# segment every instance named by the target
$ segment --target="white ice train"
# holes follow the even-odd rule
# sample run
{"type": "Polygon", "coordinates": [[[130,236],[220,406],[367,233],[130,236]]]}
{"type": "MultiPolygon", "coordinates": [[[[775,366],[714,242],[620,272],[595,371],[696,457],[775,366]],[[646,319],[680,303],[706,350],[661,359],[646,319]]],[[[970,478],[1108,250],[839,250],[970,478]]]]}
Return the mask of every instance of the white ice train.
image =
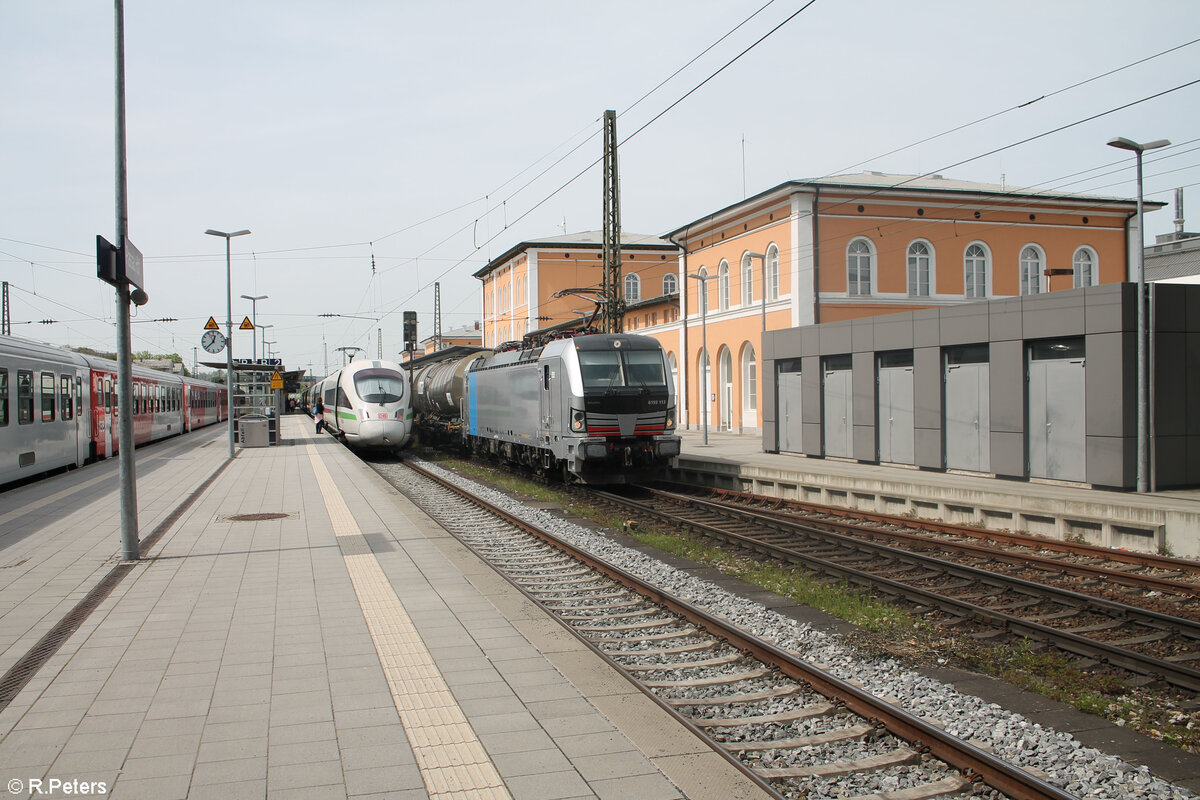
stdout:
{"type": "Polygon", "coordinates": [[[357,360],[334,372],[312,386],[304,395],[310,411],[320,397],[324,407],[325,429],[353,449],[366,449],[399,451],[410,442],[412,427],[412,413],[410,383],[407,373],[394,362],[378,360],[357,360]]]}

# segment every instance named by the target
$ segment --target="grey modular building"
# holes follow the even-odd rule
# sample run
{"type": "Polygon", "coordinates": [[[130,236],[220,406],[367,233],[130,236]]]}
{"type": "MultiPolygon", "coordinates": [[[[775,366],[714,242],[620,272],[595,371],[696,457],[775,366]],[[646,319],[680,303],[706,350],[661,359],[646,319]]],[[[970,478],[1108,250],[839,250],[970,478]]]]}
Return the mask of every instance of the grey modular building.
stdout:
{"type": "MultiPolygon", "coordinates": [[[[1136,333],[1137,327],[1136,284],[1120,283],[807,326],[766,334],[763,450],[907,465],[936,470],[962,470],[1012,479],[1051,479],[1125,490],[1136,489],[1136,333]]],[[[1151,489],[1200,487],[1200,285],[1156,284],[1150,286],[1151,489]]]]}

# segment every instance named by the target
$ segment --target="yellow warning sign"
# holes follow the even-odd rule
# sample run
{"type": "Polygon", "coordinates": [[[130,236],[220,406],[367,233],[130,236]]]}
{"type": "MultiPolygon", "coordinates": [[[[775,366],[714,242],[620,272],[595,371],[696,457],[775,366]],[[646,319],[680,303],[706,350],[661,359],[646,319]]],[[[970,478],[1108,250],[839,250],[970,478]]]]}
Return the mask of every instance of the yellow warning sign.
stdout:
{"type": "Polygon", "coordinates": [[[284,385],[283,379],[281,374],[279,371],[275,371],[271,377],[270,388],[274,390],[282,389],[284,385]]]}
{"type": "Polygon", "coordinates": [[[249,317],[245,317],[243,321],[239,327],[239,330],[254,330],[255,328],[249,317]]]}
{"type": "Polygon", "coordinates": [[[207,322],[204,327],[204,330],[219,330],[219,326],[215,320],[215,318],[210,316],[207,322]]]}

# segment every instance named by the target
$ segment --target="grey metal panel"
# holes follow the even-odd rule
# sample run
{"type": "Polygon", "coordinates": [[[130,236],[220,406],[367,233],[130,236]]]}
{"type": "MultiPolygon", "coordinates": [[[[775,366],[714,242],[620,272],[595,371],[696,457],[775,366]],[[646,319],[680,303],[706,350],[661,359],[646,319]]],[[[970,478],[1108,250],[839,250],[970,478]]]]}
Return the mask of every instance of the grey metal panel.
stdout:
{"type": "Polygon", "coordinates": [[[805,328],[792,328],[778,331],[768,331],[765,338],[764,349],[765,359],[787,358],[800,356],[805,328]]]}
{"type": "MultiPolygon", "coordinates": [[[[1025,347],[1021,341],[993,342],[989,348],[990,378],[990,418],[992,431],[1025,433],[1025,403],[1024,382],[1026,371],[1025,347]]],[[[1024,474],[1025,459],[1020,460],[1019,474],[1024,474]]]]}
{"type": "Polygon", "coordinates": [[[913,328],[913,348],[941,346],[940,324],[940,316],[937,308],[923,309],[911,312],[913,328]]]}
{"type": "Polygon", "coordinates": [[[1085,325],[1084,330],[1086,334],[1130,331],[1136,329],[1136,284],[1123,283],[1097,286],[1085,290],[1085,325]]]}
{"type": "Polygon", "coordinates": [[[1103,402],[1089,403],[1086,412],[1086,428],[1088,436],[1115,437],[1136,436],[1136,354],[1134,333],[1115,333],[1090,334],[1085,337],[1085,348],[1091,367],[1086,374],[1086,392],[1090,397],[1103,398],[1103,402]]]}
{"type": "Polygon", "coordinates": [[[1167,285],[1151,285],[1153,329],[1156,332],[1181,332],[1186,330],[1186,293],[1167,291],[1167,285]]]}
{"type": "Polygon", "coordinates": [[[1089,436],[1086,443],[1087,475],[1086,481],[1095,486],[1129,489],[1136,487],[1136,440],[1132,437],[1089,436]]]}
{"type": "MultiPolygon", "coordinates": [[[[852,353],[853,376],[852,380],[853,402],[853,417],[856,426],[866,426],[873,429],[877,402],[876,393],[875,354],[871,352],[852,353]]],[[[871,446],[872,455],[856,455],[856,457],[868,460],[874,460],[874,445],[871,446]]]]}
{"type": "Polygon", "coordinates": [[[820,355],[827,355],[851,352],[853,343],[852,321],[846,320],[837,322],[825,323],[819,326],[820,332],[820,355]]]}
{"type": "Polygon", "coordinates": [[[1026,340],[1052,338],[1059,338],[1078,335],[1078,331],[1084,328],[1085,318],[1085,299],[1086,289],[1075,289],[1022,297],[1023,307],[1023,336],[1026,340]]]}
{"type": "Polygon", "coordinates": [[[812,423],[804,422],[803,427],[804,452],[809,454],[820,455],[822,446],[822,431],[823,427],[821,423],[812,423]]]}
{"type": "Polygon", "coordinates": [[[1085,367],[1083,359],[1029,360],[1028,407],[1029,476],[1083,482],[1086,478],[1086,434],[1081,406],[1085,404],[1085,367]]]}
{"type": "Polygon", "coordinates": [[[1023,305],[1020,297],[989,301],[987,305],[987,311],[989,327],[989,337],[992,342],[1023,339],[1022,329],[1023,305]]]}
{"type": "Polygon", "coordinates": [[[804,453],[818,455],[822,453],[823,437],[821,359],[815,356],[802,358],[802,420],[804,453]]]}
{"type": "Polygon", "coordinates": [[[980,343],[989,341],[989,323],[987,314],[981,312],[983,307],[977,307],[973,304],[942,308],[940,312],[940,326],[941,344],[946,345],[980,343]]]}
{"type": "Polygon", "coordinates": [[[915,428],[914,432],[915,454],[915,463],[922,467],[942,469],[944,462],[941,430],[915,428]]]}
{"type": "Polygon", "coordinates": [[[823,370],[824,384],[824,454],[828,456],[853,457],[853,401],[852,370],[839,369],[831,370],[823,370]]]}
{"type": "Polygon", "coordinates": [[[945,375],[945,419],[946,467],[952,469],[990,471],[989,376],[988,364],[984,363],[969,363],[956,365],[947,365],[945,375]]]}
{"type": "Polygon", "coordinates": [[[1186,334],[1169,331],[1159,331],[1154,335],[1151,380],[1151,386],[1157,385],[1160,389],[1153,393],[1153,417],[1155,422],[1154,435],[1158,437],[1183,435],[1187,433],[1188,399],[1185,389],[1188,373],[1185,356],[1186,334]]]}
{"type": "Polygon", "coordinates": [[[1026,449],[1024,432],[1007,432],[992,430],[990,437],[990,448],[991,472],[1008,477],[1021,478],[1026,477],[1026,460],[1025,455],[1026,449]]]}
{"type": "Polygon", "coordinates": [[[1153,456],[1153,472],[1155,488],[1167,488],[1185,485],[1187,470],[1187,436],[1166,436],[1156,435],[1154,439],[1153,456]]]}
{"type": "MultiPolygon", "coordinates": [[[[1190,436],[1200,436],[1200,331],[1190,331],[1185,335],[1184,370],[1184,378],[1183,389],[1190,401],[1187,405],[1186,434],[1190,436]]],[[[1193,328],[1200,327],[1200,302],[1198,302],[1196,315],[1190,318],[1193,328]]],[[[1195,294],[1200,300],[1200,290],[1195,294]]]]}
{"type": "Polygon", "coordinates": [[[778,426],[778,451],[783,452],[805,452],[803,447],[802,408],[803,389],[802,384],[802,374],[794,372],[778,373],[778,386],[777,393],[780,412],[778,426]]]}
{"type": "Polygon", "coordinates": [[[914,407],[914,367],[889,367],[879,369],[878,438],[879,460],[895,463],[915,464],[914,407]]]}
{"type": "Polygon", "coordinates": [[[800,352],[791,354],[792,356],[799,355],[805,357],[821,355],[821,325],[813,325],[801,329],[802,335],[800,352]]]}
{"type": "MultiPolygon", "coordinates": [[[[918,429],[936,430],[940,441],[942,425],[942,398],[943,366],[939,347],[914,348],[914,426],[918,429]]],[[[940,455],[936,466],[942,466],[940,455]]]]}
{"type": "Polygon", "coordinates": [[[871,318],[874,326],[873,338],[875,343],[875,348],[879,350],[890,349],[912,349],[914,339],[912,314],[889,314],[883,316],[871,318]]]}
{"type": "Polygon", "coordinates": [[[874,348],[874,324],[871,318],[851,320],[852,345],[850,351],[854,353],[870,353],[874,348]]]}

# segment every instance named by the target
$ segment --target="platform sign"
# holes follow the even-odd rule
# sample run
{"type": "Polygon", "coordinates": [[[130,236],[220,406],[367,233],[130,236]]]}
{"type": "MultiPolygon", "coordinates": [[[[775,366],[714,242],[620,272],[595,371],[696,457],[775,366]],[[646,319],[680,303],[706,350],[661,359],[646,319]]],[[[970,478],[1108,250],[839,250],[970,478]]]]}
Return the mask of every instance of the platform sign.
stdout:
{"type": "Polygon", "coordinates": [[[110,285],[116,286],[118,281],[117,264],[117,247],[98,234],[96,239],[97,267],[97,277],[110,285]]]}
{"type": "Polygon", "coordinates": [[[143,271],[143,257],[141,253],[132,243],[127,236],[123,236],[122,246],[118,251],[118,271],[128,283],[145,291],[143,271]]]}
{"type": "Polygon", "coordinates": [[[219,326],[214,317],[210,316],[207,322],[204,327],[204,330],[220,330],[219,326]]]}
{"type": "Polygon", "coordinates": [[[272,390],[284,389],[282,376],[279,371],[275,371],[271,377],[270,386],[272,390]]]}
{"type": "Polygon", "coordinates": [[[239,330],[255,330],[255,327],[247,315],[239,326],[239,330]]]}

